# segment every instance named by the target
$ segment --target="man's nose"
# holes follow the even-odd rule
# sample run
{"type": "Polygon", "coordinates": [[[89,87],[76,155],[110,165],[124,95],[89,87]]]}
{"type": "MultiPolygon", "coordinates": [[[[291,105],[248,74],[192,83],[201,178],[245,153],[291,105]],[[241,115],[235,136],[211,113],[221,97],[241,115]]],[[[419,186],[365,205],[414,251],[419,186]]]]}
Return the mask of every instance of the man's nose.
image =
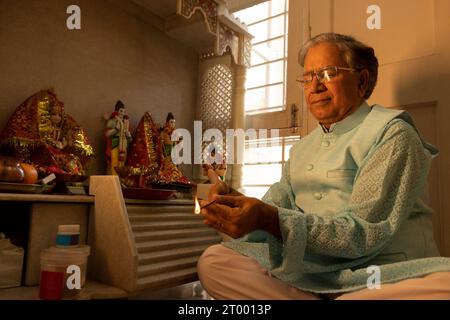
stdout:
{"type": "Polygon", "coordinates": [[[327,90],[326,86],[321,82],[318,80],[316,76],[314,76],[311,85],[311,91],[315,93],[322,92],[327,90]]]}

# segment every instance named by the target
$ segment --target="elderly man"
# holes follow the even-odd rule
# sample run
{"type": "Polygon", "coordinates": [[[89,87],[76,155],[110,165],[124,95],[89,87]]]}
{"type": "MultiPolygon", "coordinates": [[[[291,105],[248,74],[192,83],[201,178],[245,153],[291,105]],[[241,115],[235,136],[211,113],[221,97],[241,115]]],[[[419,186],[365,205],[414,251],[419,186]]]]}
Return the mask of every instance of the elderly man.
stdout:
{"type": "Polygon", "coordinates": [[[224,195],[226,187],[218,182],[210,194],[217,202],[202,210],[205,223],[237,239],[208,248],[198,262],[198,273],[203,286],[212,297],[219,299],[313,299],[328,298],[351,299],[450,299],[450,258],[440,258],[433,239],[431,217],[432,211],[421,199],[425,192],[430,163],[437,150],[422,140],[409,115],[405,112],[367,105],[366,101],[371,95],[377,80],[378,62],[373,49],[349,36],[330,33],[318,35],[305,44],[299,58],[305,72],[297,79],[302,85],[310,113],[319,121],[320,126],[293,147],[281,180],[272,186],[261,201],[234,193],[224,195]]]}

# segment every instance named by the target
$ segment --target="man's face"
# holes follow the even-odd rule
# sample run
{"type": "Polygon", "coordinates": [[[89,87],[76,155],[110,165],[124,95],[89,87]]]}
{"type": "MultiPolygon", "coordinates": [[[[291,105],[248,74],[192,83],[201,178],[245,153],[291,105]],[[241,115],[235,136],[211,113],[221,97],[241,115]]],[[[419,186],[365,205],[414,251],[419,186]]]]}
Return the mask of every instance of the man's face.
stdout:
{"type": "Polygon", "coordinates": [[[125,108],[121,108],[118,110],[118,114],[120,118],[121,117],[125,116],[126,112],[125,108]]]}
{"type": "MultiPolygon", "coordinates": [[[[309,110],[320,123],[328,127],[328,126],[345,118],[358,108],[364,100],[359,88],[360,78],[360,73],[347,71],[338,70],[337,76],[332,78],[330,82],[320,83],[314,75],[312,84],[308,87],[304,88],[305,95],[309,110]]],[[[316,45],[310,48],[305,58],[304,69],[305,73],[311,72],[327,66],[349,67],[340,55],[339,49],[334,43],[324,42],[316,45]]]]}

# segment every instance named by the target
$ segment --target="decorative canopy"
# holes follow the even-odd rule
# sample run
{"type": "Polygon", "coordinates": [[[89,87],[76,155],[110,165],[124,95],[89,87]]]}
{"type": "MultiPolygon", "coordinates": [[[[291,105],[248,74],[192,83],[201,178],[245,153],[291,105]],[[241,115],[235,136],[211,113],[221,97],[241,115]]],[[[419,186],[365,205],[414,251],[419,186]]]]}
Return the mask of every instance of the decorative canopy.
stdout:
{"type": "MultiPolygon", "coordinates": [[[[242,23],[231,14],[229,12],[226,6],[226,2],[222,0],[177,0],[177,14],[189,19],[193,17],[196,12],[200,12],[203,17],[207,32],[214,36],[213,52],[217,55],[223,55],[228,48],[233,57],[235,63],[246,67],[250,67],[251,40],[253,37],[248,31],[246,25],[242,23]]],[[[210,48],[202,48],[205,52],[210,50],[210,48]]]]}

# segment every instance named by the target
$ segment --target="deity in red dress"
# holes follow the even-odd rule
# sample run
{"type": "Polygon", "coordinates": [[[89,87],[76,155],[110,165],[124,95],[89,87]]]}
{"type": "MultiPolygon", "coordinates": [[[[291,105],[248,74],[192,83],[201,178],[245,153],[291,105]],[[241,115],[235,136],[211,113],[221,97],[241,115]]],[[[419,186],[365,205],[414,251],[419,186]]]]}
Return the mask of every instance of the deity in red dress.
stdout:
{"type": "Polygon", "coordinates": [[[1,154],[23,159],[37,167],[41,175],[52,173],[70,176],[84,176],[86,162],[94,156],[94,151],[83,128],[64,110],[64,105],[52,90],[43,90],[30,97],[17,108],[9,119],[6,126],[0,135],[1,154]]]}

